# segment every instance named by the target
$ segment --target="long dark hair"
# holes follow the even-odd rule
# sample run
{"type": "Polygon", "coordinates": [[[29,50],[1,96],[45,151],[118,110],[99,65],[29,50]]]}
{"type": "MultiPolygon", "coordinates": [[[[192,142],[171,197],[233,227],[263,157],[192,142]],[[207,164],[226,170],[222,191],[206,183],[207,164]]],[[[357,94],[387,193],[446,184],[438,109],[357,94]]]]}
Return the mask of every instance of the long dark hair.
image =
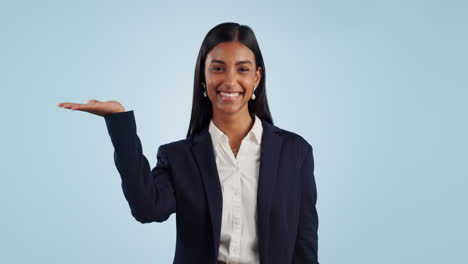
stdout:
{"type": "Polygon", "coordinates": [[[263,73],[259,84],[255,90],[256,100],[249,100],[248,107],[250,113],[254,113],[260,118],[273,125],[273,123],[267,100],[265,86],[266,75],[264,61],[257,41],[253,31],[249,26],[230,22],[218,24],[208,32],[203,41],[197,58],[195,70],[192,109],[190,123],[187,135],[188,138],[199,132],[208,126],[212,116],[212,103],[208,98],[203,96],[204,89],[201,83],[205,82],[204,69],[206,57],[210,50],[218,44],[222,42],[229,42],[237,40],[245,45],[254,53],[256,62],[256,68],[261,67],[263,73]]]}

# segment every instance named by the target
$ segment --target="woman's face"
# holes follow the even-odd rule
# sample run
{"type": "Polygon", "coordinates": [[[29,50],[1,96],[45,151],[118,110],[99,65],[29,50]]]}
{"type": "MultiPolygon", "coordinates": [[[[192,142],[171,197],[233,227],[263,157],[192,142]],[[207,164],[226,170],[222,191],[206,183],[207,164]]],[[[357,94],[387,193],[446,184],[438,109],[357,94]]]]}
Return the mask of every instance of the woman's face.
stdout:
{"type": "Polygon", "coordinates": [[[237,41],[231,42],[222,42],[217,45],[207,54],[204,68],[206,87],[208,96],[213,106],[213,113],[229,114],[241,112],[248,112],[248,102],[251,98],[254,89],[260,82],[262,70],[260,66],[256,69],[255,57],[254,53],[245,45],[237,41]]]}

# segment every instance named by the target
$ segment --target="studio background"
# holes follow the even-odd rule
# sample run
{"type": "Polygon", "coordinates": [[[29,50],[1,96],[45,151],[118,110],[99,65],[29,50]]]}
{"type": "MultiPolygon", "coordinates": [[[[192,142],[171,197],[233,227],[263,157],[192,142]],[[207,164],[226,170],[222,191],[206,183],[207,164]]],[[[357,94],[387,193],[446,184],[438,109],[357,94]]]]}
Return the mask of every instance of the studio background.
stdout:
{"type": "Polygon", "coordinates": [[[133,218],[122,192],[120,177],[113,161],[113,148],[102,117],[56,107],[60,101],[84,103],[91,99],[120,101],[127,110],[134,110],[143,150],[153,168],[156,163],[156,152],[159,145],[185,138],[190,116],[195,62],[203,37],[216,24],[232,21],[248,25],[255,31],[265,60],[267,93],[275,125],[303,136],[314,147],[315,171],[318,191],[319,237],[319,261],[324,264],[466,263],[468,256],[468,178],[468,126],[467,122],[468,104],[468,5],[465,1],[187,1],[1,1],[0,6],[0,87],[2,92],[1,161],[0,263],[173,263],[176,235],[175,214],[165,223],[140,224],[133,218]]]}

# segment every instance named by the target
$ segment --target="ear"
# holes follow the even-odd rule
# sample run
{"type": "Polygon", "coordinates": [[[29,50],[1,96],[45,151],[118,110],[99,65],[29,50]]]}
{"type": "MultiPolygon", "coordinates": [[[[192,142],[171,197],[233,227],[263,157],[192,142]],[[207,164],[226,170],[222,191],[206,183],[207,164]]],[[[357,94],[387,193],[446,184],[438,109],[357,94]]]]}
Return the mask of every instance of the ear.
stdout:
{"type": "Polygon", "coordinates": [[[255,74],[255,78],[256,86],[258,86],[261,80],[263,72],[261,67],[258,67],[256,72],[255,74]]]}

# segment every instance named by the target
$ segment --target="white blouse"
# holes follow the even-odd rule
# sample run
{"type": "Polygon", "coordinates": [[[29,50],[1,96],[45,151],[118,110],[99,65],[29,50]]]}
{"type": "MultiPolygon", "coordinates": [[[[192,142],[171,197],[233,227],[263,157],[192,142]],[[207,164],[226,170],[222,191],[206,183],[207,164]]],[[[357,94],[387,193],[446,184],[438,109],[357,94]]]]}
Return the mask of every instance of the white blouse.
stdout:
{"type": "Polygon", "coordinates": [[[260,161],[260,146],[263,128],[260,120],[256,114],[254,123],[252,128],[242,141],[236,158],[230,148],[228,136],[223,133],[211,120],[209,126],[209,131],[213,144],[217,168],[222,189],[223,199],[222,221],[220,243],[218,260],[226,262],[228,264],[255,264],[259,263],[256,225],[257,223],[256,205],[257,201],[257,190],[260,161]]]}

